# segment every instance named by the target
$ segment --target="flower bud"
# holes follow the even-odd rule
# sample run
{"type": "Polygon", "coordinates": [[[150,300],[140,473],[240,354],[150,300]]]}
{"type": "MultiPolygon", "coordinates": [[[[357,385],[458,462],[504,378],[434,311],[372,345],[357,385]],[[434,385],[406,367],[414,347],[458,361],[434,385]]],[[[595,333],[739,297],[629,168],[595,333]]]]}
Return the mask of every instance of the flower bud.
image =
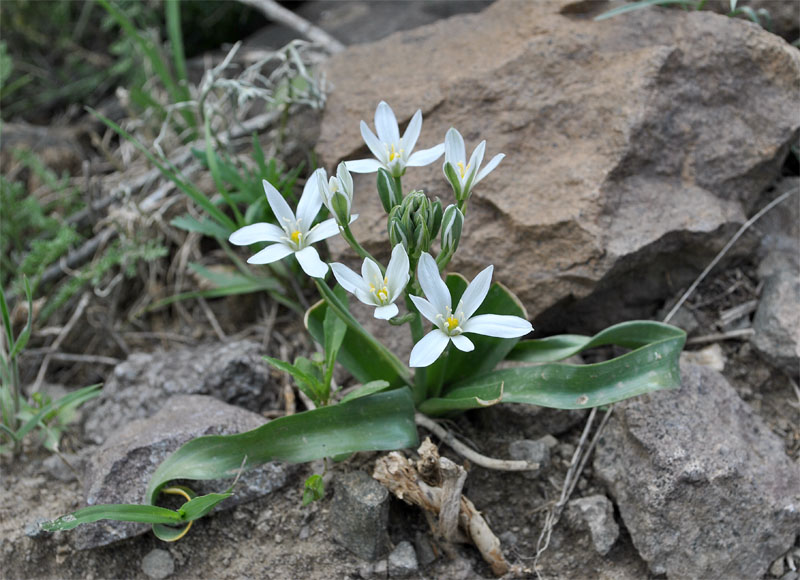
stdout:
{"type": "Polygon", "coordinates": [[[421,253],[428,251],[432,242],[439,230],[442,219],[442,209],[440,200],[431,201],[422,191],[412,191],[402,200],[401,204],[396,206],[389,211],[388,230],[390,239],[393,245],[402,243],[408,255],[414,259],[418,258],[421,253]]]}
{"type": "Polygon", "coordinates": [[[324,204],[335,218],[340,225],[349,225],[353,195],[353,180],[343,161],[339,164],[336,177],[332,176],[326,184],[325,179],[325,174],[324,170],[317,170],[318,185],[321,197],[324,204]]]}
{"type": "Polygon", "coordinates": [[[460,239],[464,221],[464,214],[454,205],[450,205],[445,209],[442,221],[441,248],[443,254],[452,255],[457,249],[460,239]]]}
{"type": "Polygon", "coordinates": [[[392,177],[385,169],[379,169],[377,175],[377,187],[380,199],[385,211],[388,213],[402,202],[403,196],[402,191],[399,190],[397,182],[392,177]]]}

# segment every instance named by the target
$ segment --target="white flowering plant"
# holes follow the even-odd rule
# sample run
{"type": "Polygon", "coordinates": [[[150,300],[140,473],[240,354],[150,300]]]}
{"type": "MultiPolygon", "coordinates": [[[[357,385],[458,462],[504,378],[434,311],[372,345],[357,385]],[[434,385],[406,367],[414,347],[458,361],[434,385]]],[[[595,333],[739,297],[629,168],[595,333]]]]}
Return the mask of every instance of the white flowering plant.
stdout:
{"type": "MultiPolygon", "coordinates": [[[[152,522],[156,536],[167,541],[183,537],[192,523],[230,495],[233,490],[197,497],[187,488],[170,485],[175,480],[205,480],[229,477],[268,461],[300,462],[329,457],[337,458],[359,451],[411,448],[417,446],[420,417],[436,417],[503,403],[531,404],[564,409],[580,409],[601,406],[645,393],[679,386],[678,356],[687,337],[681,329],[651,321],[622,322],[593,336],[567,335],[523,340],[534,332],[524,306],[506,286],[493,279],[493,266],[489,264],[470,281],[456,273],[445,274],[464,234],[471,192],[504,160],[498,153],[481,169],[487,144],[481,141],[468,160],[461,133],[450,128],[442,144],[412,153],[422,131],[422,111],[415,112],[402,138],[394,112],[382,101],[375,112],[376,136],[362,120],[361,134],[375,158],[341,162],[330,179],[322,167],[309,176],[295,212],[271,183],[263,182],[267,200],[278,223],[256,223],[240,228],[229,237],[233,245],[267,244],[247,260],[254,265],[295,258],[305,274],[312,278],[322,298],[305,313],[305,326],[324,351],[324,355],[287,361],[266,357],[269,364],[288,373],[316,408],[274,420],[253,431],[236,435],[201,437],[185,444],[158,467],[147,488],[145,505],[92,506],[42,525],[46,530],[62,530],[100,519],[152,522]],[[367,252],[350,229],[361,192],[355,192],[351,172],[377,173],[377,194],[387,215],[387,264],[367,252]],[[414,345],[407,360],[402,360],[370,333],[351,312],[351,295],[377,319],[398,329],[408,326],[414,345]],[[433,163],[444,155],[443,174],[453,191],[454,202],[444,207],[440,199],[403,187],[408,169],[433,163]],[[317,249],[322,241],[340,234],[363,262],[360,275],[340,262],[325,263],[317,249]],[[611,344],[631,349],[623,355],[601,363],[578,365],[557,362],[589,348],[611,344]],[[359,385],[344,395],[332,388],[334,364],[345,367],[359,385]],[[188,501],[177,511],[155,506],[161,493],[181,494],[188,501]],[[496,368],[503,360],[521,364],[496,368]],[[331,217],[319,214],[324,206],[331,217]]],[[[321,497],[321,479],[317,475],[306,483],[305,501],[321,497]]]]}

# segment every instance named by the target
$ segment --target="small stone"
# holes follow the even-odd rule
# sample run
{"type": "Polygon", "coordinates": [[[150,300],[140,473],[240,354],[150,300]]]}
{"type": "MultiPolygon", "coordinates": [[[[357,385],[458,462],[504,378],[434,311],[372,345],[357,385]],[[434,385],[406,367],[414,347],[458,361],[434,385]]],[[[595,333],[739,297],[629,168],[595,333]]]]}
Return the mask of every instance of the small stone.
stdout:
{"type": "Polygon", "coordinates": [[[32,538],[42,537],[45,533],[40,524],[49,520],[46,518],[39,517],[25,527],[25,535],[32,538]]]}
{"type": "Polygon", "coordinates": [[[569,443],[560,443],[556,448],[556,454],[562,458],[570,461],[575,452],[575,446],[569,443]]]}
{"type": "Polygon", "coordinates": [[[142,571],[150,578],[157,580],[162,580],[170,576],[174,571],[174,564],[173,559],[169,552],[159,549],[152,549],[143,559],[141,565],[142,571]]]}
{"type": "Polygon", "coordinates": [[[419,564],[424,567],[435,561],[437,557],[432,545],[429,535],[419,532],[415,535],[415,550],[419,564]]]}
{"type": "Polygon", "coordinates": [[[71,454],[63,454],[60,456],[54,454],[43,461],[42,466],[44,471],[57,480],[64,482],[70,482],[77,479],[76,471],[82,470],[82,460],[75,455],[71,454]]]}
{"type": "Polygon", "coordinates": [[[559,442],[557,438],[550,434],[547,434],[537,440],[544,442],[550,450],[551,450],[557,446],[559,442]]]}
{"type": "Polygon", "coordinates": [[[397,546],[390,554],[388,560],[388,570],[390,578],[406,578],[418,571],[418,565],[417,556],[413,546],[409,541],[402,541],[397,546]]]}
{"type": "Polygon", "coordinates": [[[547,443],[541,439],[535,440],[520,440],[512,442],[509,446],[509,454],[513,460],[522,460],[538,464],[540,468],[523,472],[524,476],[529,479],[534,479],[540,473],[548,468],[550,463],[550,449],[547,443]]]}
{"type": "Polygon", "coordinates": [[[588,528],[596,551],[603,556],[609,552],[619,536],[619,527],[614,519],[613,506],[610,500],[605,495],[595,495],[570,501],[567,505],[567,518],[575,528],[588,528]]]}
{"type": "Polygon", "coordinates": [[[780,580],[799,580],[800,576],[797,571],[790,571],[780,578],[780,580]]]}
{"type": "Polygon", "coordinates": [[[335,493],[331,508],[333,527],[331,531],[335,540],[360,557],[367,560],[376,560],[387,553],[389,542],[387,530],[388,525],[389,493],[385,488],[367,474],[359,471],[339,475],[335,481],[335,493]]]}
{"type": "Polygon", "coordinates": [[[781,556],[772,563],[769,568],[769,574],[776,578],[780,578],[784,573],[784,558],[785,557],[781,556]]]}

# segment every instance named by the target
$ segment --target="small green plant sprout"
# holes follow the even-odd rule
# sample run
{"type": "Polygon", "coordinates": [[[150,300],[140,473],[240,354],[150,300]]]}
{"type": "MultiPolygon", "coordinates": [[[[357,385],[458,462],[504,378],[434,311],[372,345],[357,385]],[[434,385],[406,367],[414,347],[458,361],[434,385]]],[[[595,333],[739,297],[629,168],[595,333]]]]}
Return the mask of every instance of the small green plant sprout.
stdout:
{"type": "Polygon", "coordinates": [[[28,401],[22,392],[18,362],[18,357],[25,347],[31,335],[33,320],[33,308],[31,287],[26,277],[24,285],[28,308],[27,320],[19,335],[15,336],[12,326],[10,314],[4,291],[0,285],[0,310],[4,331],[0,337],[0,430],[0,455],[9,453],[16,456],[21,452],[23,439],[30,434],[38,436],[41,444],[51,452],[57,453],[61,435],[79,405],[100,394],[98,384],[80,389],[53,401],[50,397],[35,392],[28,401]]]}
{"type": "MultiPolygon", "coordinates": [[[[270,243],[247,261],[254,264],[273,263],[293,255],[316,286],[322,298],[305,312],[304,325],[325,354],[288,362],[268,357],[269,363],[291,375],[316,408],[274,420],[253,431],[236,435],[200,437],[179,448],[155,471],[146,494],[148,507],[155,509],[159,494],[175,480],[212,479],[229,476],[246,458],[245,470],[266,461],[304,462],[329,457],[334,459],[359,451],[415,448],[418,444],[417,426],[432,426],[431,418],[504,403],[529,404],[565,409],[584,409],[609,405],[634,396],[679,386],[678,356],[687,336],[681,329],[652,321],[623,321],[592,336],[568,335],[522,340],[533,331],[523,304],[506,286],[492,281],[493,267],[489,264],[471,280],[445,271],[469,225],[465,222],[471,191],[499,165],[501,153],[480,169],[486,145],[482,142],[467,161],[462,137],[452,128],[441,145],[412,153],[421,131],[422,113],[417,111],[401,139],[395,115],[387,103],[381,101],[375,113],[376,136],[362,121],[361,134],[375,158],[344,162],[329,180],[323,168],[308,180],[296,214],[270,183],[263,183],[267,199],[280,224],[260,223],[244,226],[230,235],[234,244],[270,243]],[[349,229],[361,192],[354,192],[350,172],[377,173],[377,192],[386,214],[388,266],[369,254],[349,229]],[[398,329],[406,325],[415,344],[407,364],[362,326],[351,312],[350,294],[375,316],[398,329]],[[435,162],[444,154],[443,172],[454,192],[455,202],[445,207],[422,191],[402,187],[408,169],[435,162]],[[360,275],[340,263],[324,264],[312,244],[339,234],[363,261],[360,275]],[[601,345],[618,345],[630,351],[602,363],[579,365],[557,362],[583,351],[601,345]],[[334,364],[343,366],[358,384],[343,397],[332,384],[334,364]],[[323,203],[334,217],[316,223],[323,203]],[[496,369],[502,361],[529,363],[496,369]]],[[[125,519],[132,506],[104,506],[100,517],[95,506],[43,525],[47,530],[63,530],[97,518],[125,519]]],[[[155,535],[169,540],[197,516],[180,512],[151,515],[155,535]]],[[[323,496],[320,475],[309,478],[303,490],[304,504],[323,496]]],[[[517,463],[485,459],[485,467],[510,466],[517,463]]],[[[222,495],[206,496],[209,502],[223,501],[222,495]]]]}

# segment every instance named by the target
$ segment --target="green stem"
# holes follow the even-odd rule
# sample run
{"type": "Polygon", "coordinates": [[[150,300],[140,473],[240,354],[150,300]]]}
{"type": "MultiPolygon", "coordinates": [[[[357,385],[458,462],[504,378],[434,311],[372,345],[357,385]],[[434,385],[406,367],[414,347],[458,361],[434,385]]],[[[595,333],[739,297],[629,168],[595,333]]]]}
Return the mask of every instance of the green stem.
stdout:
{"type": "MultiPolygon", "coordinates": [[[[426,376],[427,372],[425,368],[420,367],[415,369],[414,378],[414,382],[412,390],[412,395],[416,406],[425,401],[427,397],[426,386],[426,376]]],[[[414,344],[418,343],[423,338],[423,330],[421,316],[407,293],[405,297],[406,305],[410,313],[414,315],[410,322],[410,326],[412,337],[414,344]]]]}
{"type": "Polygon", "coordinates": [[[402,181],[402,177],[398,176],[394,177],[393,175],[393,180],[396,186],[398,192],[399,190],[402,199],[403,196],[402,181]]]}

